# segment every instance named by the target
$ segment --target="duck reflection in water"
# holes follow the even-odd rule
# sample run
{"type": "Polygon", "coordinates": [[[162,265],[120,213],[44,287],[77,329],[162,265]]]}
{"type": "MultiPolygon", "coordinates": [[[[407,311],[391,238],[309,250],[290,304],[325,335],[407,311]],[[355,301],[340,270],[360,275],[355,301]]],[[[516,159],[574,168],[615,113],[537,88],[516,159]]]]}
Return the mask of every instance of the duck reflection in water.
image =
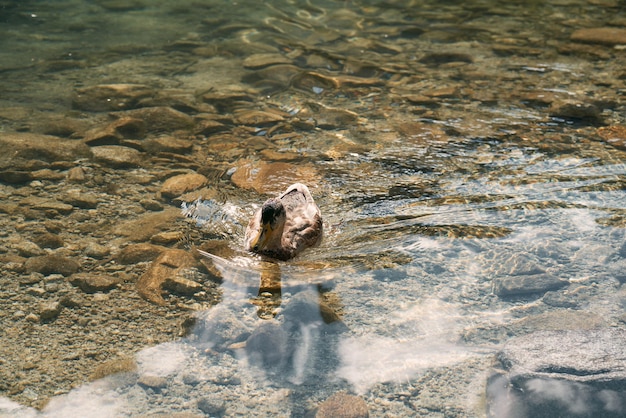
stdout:
{"type": "Polygon", "coordinates": [[[256,328],[247,339],[245,345],[245,352],[248,364],[257,368],[268,378],[275,382],[285,381],[298,385],[308,382],[314,377],[321,378],[330,376],[338,366],[339,362],[336,349],[341,333],[347,329],[335,311],[323,302],[318,290],[311,288],[301,291],[290,298],[277,318],[265,321],[256,328]]]}
{"type": "MultiPolygon", "coordinates": [[[[200,250],[218,268],[224,281],[233,284],[237,288],[258,293],[249,300],[257,307],[257,316],[264,320],[256,325],[241,343],[235,343],[234,347],[239,345],[249,365],[272,381],[301,385],[314,376],[328,376],[337,366],[336,347],[339,336],[346,328],[339,316],[340,307],[328,302],[329,287],[315,281],[326,276],[317,266],[309,270],[300,278],[290,269],[286,283],[283,277],[283,261],[290,260],[306,249],[318,245],[322,239],[323,225],[320,209],[314,201],[307,186],[297,183],[290,186],[278,197],[269,199],[257,210],[249,223],[245,233],[244,248],[261,256],[260,264],[245,267],[200,250]],[[284,302],[282,293],[286,288],[290,295],[284,302]],[[245,282],[239,281],[241,277],[248,278],[245,282]],[[311,272],[315,279],[311,283],[311,272]]],[[[301,263],[293,266],[297,272],[301,263]]]]}

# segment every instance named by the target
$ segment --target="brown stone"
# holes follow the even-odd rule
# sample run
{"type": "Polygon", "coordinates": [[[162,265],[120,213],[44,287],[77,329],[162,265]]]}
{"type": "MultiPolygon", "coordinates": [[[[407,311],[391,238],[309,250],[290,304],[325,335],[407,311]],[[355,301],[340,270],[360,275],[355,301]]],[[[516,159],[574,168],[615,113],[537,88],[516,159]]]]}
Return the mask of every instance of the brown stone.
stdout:
{"type": "Polygon", "coordinates": [[[171,198],[179,196],[183,194],[200,188],[206,184],[209,180],[204,176],[197,173],[189,173],[187,174],[183,174],[171,177],[165,181],[161,189],[161,194],[165,197],[171,198]]]}
{"type": "Polygon", "coordinates": [[[299,164],[299,165],[282,162],[267,163],[262,161],[242,161],[231,178],[234,184],[241,188],[248,189],[253,189],[260,193],[271,193],[275,194],[283,191],[290,185],[296,182],[302,182],[310,187],[315,185],[319,180],[319,176],[316,169],[310,165],[299,164]]]}
{"type": "Polygon", "coordinates": [[[102,259],[110,254],[110,248],[104,245],[101,245],[95,242],[89,242],[84,249],[84,253],[86,256],[98,259],[102,259]]]}
{"type": "Polygon", "coordinates": [[[86,178],[86,174],[84,169],[81,167],[74,167],[69,170],[68,169],[67,175],[66,177],[68,182],[75,183],[80,183],[84,182],[86,178]]]}
{"type": "Polygon", "coordinates": [[[365,418],[369,417],[368,407],[365,401],[360,397],[341,392],[333,395],[319,405],[314,416],[316,418],[365,418]]]}
{"type": "Polygon", "coordinates": [[[44,133],[42,134],[56,136],[64,138],[77,137],[83,136],[85,131],[91,126],[86,119],[80,119],[68,117],[64,115],[52,114],[46,117],[43,117],[39,120],[34,121],[33,132],[44,133]]]}
{"type": "Polygon", "coordinates": [[[27,240],[23,240],[15,244],[13,247],[18,253],[21,257],[31,257],[38,256],[46,254],[45,253],[38,244],[27,240]]]}
{"type": "Polygon", "coordinates": [[[166,231],[154,235],[149,239],[153,244],[157,244],[164,245],[173,244],[180,241],[185,237],[182,231],[166,231]]]}
{"type": "Polygon", "coordinates": [[[98,112],[131,109],[135,108],[141,99],[153,95],[153,91],[148,86],[133,84],[108,84],[87,87],[77,90],[72,100],[72,104],[73,108],[86,111],[98,112]]]}
{"type": "Polygon", "coordinates": [[[59,235],[47,232],[42,232],[44,233],[37,234],[33,237],[33,241],[42,248],[52,248],[52,249],[61,247],[65,246],[63,240],[59,235]]]}
{"type": "Polygon", "coordinates": [[[136,109],[124,112],[119,114],[120,118],[125,116],[139,119],[144,121],[148,132],[169,132],[181,129],[188,129],[194,126],[194,121],[192,117],[170,107],[160,106],[136,109]]]}
{"type": "Polygon", "coordinates": [[[78,287],[86,293],[91,293],[107,291],[116,287],[121,281],[119,278],[102,274],[80,273],[72,275],[69,281],[73,285],[78,287]]]}
{"type": "Polygon", "coordinates": [[[158,257],[159,254],[165,250],[165,247],[160,246],[147,243],[140,243],[138,244],[133,244],[129,245],[123,249],[121,251],[116,257],[117,262],[124,265],[135,264],[147,261],[151,261],[158,257]]]}
{"type": "Polygon", "coordinates": [[[448,98],[453,98],[458,97],[458,89],[452,85],[451,87],[447,87],[428,90],[425,90],[421,92],[424,96],[432,97],[437,99],[448,98]]]}
{"type": "Polygon", "coordinates": [[[64,203],[60,202],[54,199],[48,199],[35,196],[31,196],[22,200],[21,204],[28,207],[32,209],[46,211],[51,210],[57,212],[61,214],[69,214],[74,210],[74,206],[64,203]]]}
{"type": "Polygon", "coordinates": [[[164,208],[162,204],[156,200],[154,199],[143,199],[138,203],[145,209],[151,211],[162,211],[164,208]]]}
{"type": "Polygon", "coordinates": [[[292,64],[292,60],[280,54],[265,53],[267,54],[254,54],[246,58],[243,62],[243,68],[256,69],[261,68],[273,65],[286,64],[292,64]]]}
{"type": "Polygon", "coordinates": [[[75,260],[55,254],[50,254],[42,256],[29,258],[25,263],[25,268],[28,273],[37,272],[47,275],[57,273],[65,276],[69,276],[77,272],[80,268],[80,264],[75,260]]]}
{"type": "Polygon", "coordinates": [[[97,196],[93,194],[89,193],[83,193],[79,191],[75,190],[70,190],[62,198],[63,202],[72,206],[85,209],[93,209],[97,207],[99,200],[97,196]]]}
{"type": "Polygon", "coordinates": [[[58,181],[64,179],[65,175],[59,171],[47,169],[43,169],[41,170],[37,170],[32,172],[32,180],[41,180],[58,181]]]}
{"type": "Polygon", "coordinates": [[[597,133],[600,138],[605,141],[609,144],[617,148],[621,149],[626,150],[626,126],[609,126],[598,128],[597,133]]]}
{"type": "Polygon", "coordinates": [[[593,103],[587,103],[569,100],[564,100],[562,101],[557,101],[553,102],[549,110],[549,114],[552,116],[565,119],[572,119],[576,120],[587,121],[590,123],[598,123],[602,121],[601,109],[593,103]]]}
{"type": "Polygon", "coordinates": [[[63,306],[60,302],[56,301],[52,301],[41,304],[39,312],[39,316],[42,321],[51,321],[57,318],[61,311],[63,306]]]}
{"type": "Polygon", "coordinates": [[[358,115],[354,112],[343,109],[329,107],[313,102],[308,102],[306,108],[302,109],[298,116],[301,119],[307,119],[312,118],[315,122],[316,126],[323,129],[342,129],[350,127],[356,124],[358,120],[358,115]]]}
{"type": "Polygon", "coordinates": [[[146,134],[147,128],[146,124],[144,120],[138,118],[128,117],[120,117],[107,126],[108,128],[118,134],[121,138],[135,139],[139,139],[144,138],[146,134]]]}
{"type": "Polygon", "coordinates": [[[270,67],[260,68],[248,74],[241,79],[241,80],[258,88],[265,86],[271,86],[275,88],[280,87],[287,87],[291,85],[294,78],[301,72],[300,68],[294,65],[286,65],[274,65],[270,67]]]}
{"type": "Polygon", "coordinates": [[[213,91],[206,93],[202,96],[203,101],[213,105],[221,112],[226,112],[230,111],[234,108],[239,106],[243,103],[254,102],[253,97],[248,92],[241,90],[233,90],[229,91],[213,91]]]}
{"type": "Polygon", "coordinates": [[[161,253],[145,273],[141,276],[137,282],[137,290],[141,297],[153,303],[160,305],[165,305],[165,301],[161,295],[163,284],[169,278],[175,276],[178,269],[201,266],[197,260],[189,253],[183,250],[173,249],[168,249],[161,253]]]}
{"type": "Polygon", "coordinates": [[[152,236],[169,228],[180,214],[180,210],[176,208],[169,208],[159,212],[153,212],[145,214],[137,218],[120,224],[114,228],[113,232],[118,235],[129,237],[129,239],[135,242],[144,242],[149,240],[152,236]]]}
{"type": "Polygon", "coordinates": [[[573,32],[570,38],[573,41],[578,42],[600,44],[612,46],[615,45],[626,45],[626,29],[610,27],[601,27],[599,28],[590,28],[580,29],[573,32]]]}
{"type": "Polygon", "coordinates": [[[195,132],[196,134],[207,135],[226,130],[229,128],[221,122],[216,120],[204,119],[197,122],[195,132]]]}
{"type": "Polygon", "coordinates": [[[207,200],[215,198],[217,194],[217,190],[214,188],[208,187],[205,187],[189,192],[183,194],[172,200],[178,204],[185,202],[190,202],[194,201],[199,198],[204,199],[202,200],[207,200]]]}
{"type": "Polygon", "coordinates": [[[189,279],[187,279],[178,275],[174,275],[169,277],[164,280],[163,284],[163,288],[174,293],[190,296],[202,290],[202,286],[201,284],[189,279]]]}
{"type": "Polygon", "coordinates": [[[167,153],[182,154],[190,153],[194,145],[189,141],[168,136],[164,136],[154,139],[148,139],[141,142],[142,149],[151,154],[167,153]]]}
{"type": "Polygon", "coordinates": [[[276,113],[258,110],[246,110],[235,113],[236,122],[243,125],[256,126],[263,126],[268,125],[279,122],[284,120],[284,117],[276,113]]]}
{"type": "MultiPolygon", "coordinates": [[[[79,141],[73,140],[63,139],[51,136],[28,133],[3,133],[0,133],[0,147],[3,151],[0,155],[0,170],[5,167],[10,167],[15,169],[16,165],[20,165],[20,161],[25,162],[31,160],[36,160],[48,162],[71,161],[82,158],[87,158],[91,157],[91,151],[86,145],[79,141]]],[[[31,167],[25,167],[25,169],[31,169],[31,167]]]]}
{"type": "Polygon", "coordinates": [[[96,380],[112,375],[120,373],[129,373],[137,371],[137,365],[134,357],[120,357],[105,362],[97,366],[89,377],[89,380],[92,381],[96,380]]]}
{"type": "Polygon", "coordinates": [[[135,149],[116,145],[108,145],[102,146],[93,147],[92,150],[95,160],[100,163],[107,166],[117,168],[132,168],[141,166],[143,159],[142,153],[135,149]]]}
{"type": "Polygon", "coordinates": [[[141,386],[153,389],[154,390],[159,390],[167,386],[167,380],[165,377],[150,375],[141,375],[138,380],[137,383],[141,386]]]}
{"type": "Polygon", "coordinates": [[[140,139],[144,137],[146,133],[146,123],[140,119],[129,117],[121,117],[103,128],[99,127],[92,129],[85,134],[83,141],[90,146],[109,145],[115,145],[119,144],[121,140],[126,138],[131,139],[140,139]]]}
{"type": "Polygon", "coordinates": [[[113,130],[109,129],[109,127],[96,127],[86,132],[83,139],[84,143],[90,146],[113,145],[118,145],[120,141],[121,137],[113,130]]]}

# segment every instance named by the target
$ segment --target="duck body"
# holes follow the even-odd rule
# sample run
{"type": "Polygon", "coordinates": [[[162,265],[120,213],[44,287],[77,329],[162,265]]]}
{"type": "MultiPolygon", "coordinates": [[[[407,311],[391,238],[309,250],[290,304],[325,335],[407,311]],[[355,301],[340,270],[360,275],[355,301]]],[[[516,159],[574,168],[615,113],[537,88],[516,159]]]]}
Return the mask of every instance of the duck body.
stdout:
{"type": "Polygon", "coordinates": [[[314,201],[307,186],[300,183],[295,183],[287,188],[285,192],[275,198],[268,199],[255,213],[246,230],[244,243],[246,250],[280,260],[287,260],[293,258],[305,249],[319,244],[321,240],[323,231],[323,224],[320,210],[314,201]]]}

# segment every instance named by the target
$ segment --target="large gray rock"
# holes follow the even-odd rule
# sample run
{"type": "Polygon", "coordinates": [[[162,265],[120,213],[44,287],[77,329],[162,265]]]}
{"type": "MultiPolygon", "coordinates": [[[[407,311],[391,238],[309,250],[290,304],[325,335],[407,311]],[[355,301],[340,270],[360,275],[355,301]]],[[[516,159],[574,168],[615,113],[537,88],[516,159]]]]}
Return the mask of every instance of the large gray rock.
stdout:
{"type": "Polygon", "coordinates": [[[626,330],[621,328],[605,328],[590,330],[562,331],[542,331],[511,339],[497,356],[502,369],[492,375],[487,385],[488,416],[507,417],[623,417],[626,413],[626,330]]]}
{"type": "Polygon", "coordinates": [[[569,282],[547,273],[541,273],[543,274],[521,275],[498,277],[494,278],[493,283],[493,289],[495,294],[502,297],[540,293],[558,289],[569,284],[569,282]]]}
{"type": "Polygon", "coordinates": [[[626,330],[619,328],[605,328],[601,329],[568,331],[545,331],[514,338],[508,342],[498,356],[499,360],[511,375],[532,377],[555,378],[583,382],[611,382],[616,381],[626,384],[626,330]]]}

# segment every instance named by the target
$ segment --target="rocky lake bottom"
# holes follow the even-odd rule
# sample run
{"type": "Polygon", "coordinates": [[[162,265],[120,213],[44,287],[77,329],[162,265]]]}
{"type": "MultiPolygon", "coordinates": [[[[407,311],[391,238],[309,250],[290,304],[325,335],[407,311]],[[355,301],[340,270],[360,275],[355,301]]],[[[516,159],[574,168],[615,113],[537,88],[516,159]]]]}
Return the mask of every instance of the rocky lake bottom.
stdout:
{"type": "Polygon", "coordinates": [[[611,0],[561,0],[549,3],[397,1],[383,2],[259,2],[67,0],[46,2],[0,0],[0,357],[0,417],[199,417],[203,416],[366,417],[620,417],[626,414],[626,22],[623,2],[611,0]],[[322,244],[287,262],[266,261],[243,250],[244,228],[257,207],[295,182],[307,183],[323,214],[325,232],[322,244]]]}

